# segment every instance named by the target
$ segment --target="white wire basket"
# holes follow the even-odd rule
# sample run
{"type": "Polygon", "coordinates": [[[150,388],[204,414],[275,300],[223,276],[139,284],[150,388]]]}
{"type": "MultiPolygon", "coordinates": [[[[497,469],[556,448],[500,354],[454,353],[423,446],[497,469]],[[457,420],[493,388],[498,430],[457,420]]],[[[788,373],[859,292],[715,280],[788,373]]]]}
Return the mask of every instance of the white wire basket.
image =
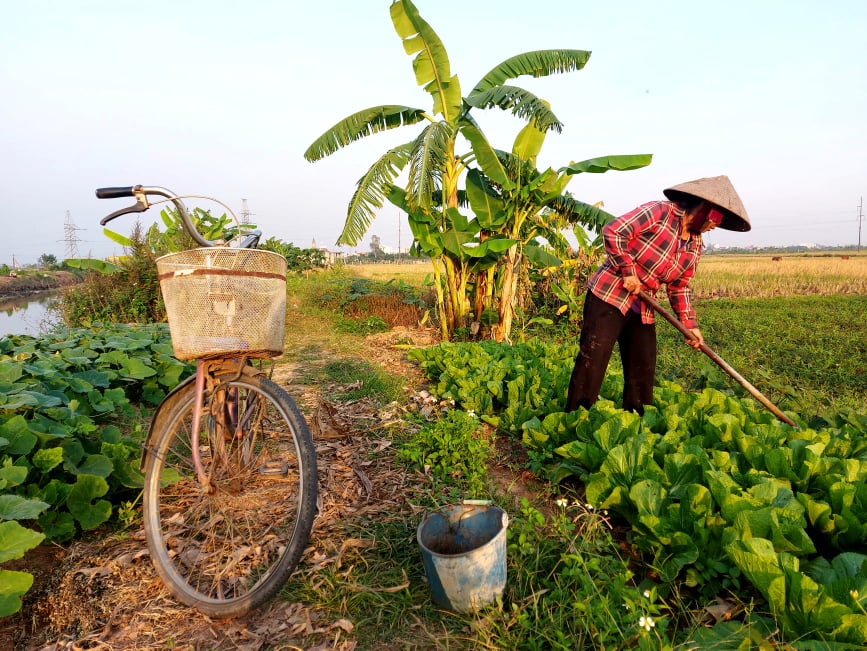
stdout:
{"type": "Polygon", "coordinates": [[[210,247],[192,249],[162,256],[156,260],[158,276],[166,308],[174,353],[181,360],[222,356],[235,354],[255,358],[275,357],[282,354],[285,328],[287,263],[284,257],[276,253],[255,249],[210,247]]]}

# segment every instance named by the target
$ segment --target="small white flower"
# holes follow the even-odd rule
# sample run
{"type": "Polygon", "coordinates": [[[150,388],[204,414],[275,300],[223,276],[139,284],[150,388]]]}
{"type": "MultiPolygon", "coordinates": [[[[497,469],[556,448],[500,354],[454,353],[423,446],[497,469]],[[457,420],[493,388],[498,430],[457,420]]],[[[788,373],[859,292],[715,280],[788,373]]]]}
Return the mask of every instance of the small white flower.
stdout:
{"type": "Polygon", "coordinates": [[[650,598],[651,594],[649,590],[645,590],[642,595],[646,598],[650,598]]]}
{"type": "Polygon", "coordinates": [[[639,620],[639,626],[643,628],[649,632],[655,625],[655,623],[650,616],[641,616],[639,620]]]}
{"type": "Polygon", "coordinates": [[[595,509],[594,508],[592,504],[588,503],[585,506],[587,510],[591,511],[595,509]]]}
{"type": "Polygon", "coordinates": [[[565,508],[568,504],[568,500],[564,499],[557,499],[555,502],[556,505],[562,508],[565,508]]]}
{"type": "Polygon", "coordinates": [[[475,415],[475,411],[471,409],[467,411],[467,415],[472,418],[474,418],[476,414],[475,415]]]}

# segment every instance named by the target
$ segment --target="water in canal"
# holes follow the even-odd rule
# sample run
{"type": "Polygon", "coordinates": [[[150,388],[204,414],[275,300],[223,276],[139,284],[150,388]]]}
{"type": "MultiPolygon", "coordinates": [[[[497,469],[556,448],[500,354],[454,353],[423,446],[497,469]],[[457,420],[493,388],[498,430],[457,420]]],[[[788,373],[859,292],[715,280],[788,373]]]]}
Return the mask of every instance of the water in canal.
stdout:
{"type": "Polygon", "coordinates": [[[59,314],[50,308],[59,298],[59,291],[48,291],[19,296],[12,296],[0,297],[0,337],[10,334],[22,334],[37,336],[47,331],[60,322],[59,314]]]}

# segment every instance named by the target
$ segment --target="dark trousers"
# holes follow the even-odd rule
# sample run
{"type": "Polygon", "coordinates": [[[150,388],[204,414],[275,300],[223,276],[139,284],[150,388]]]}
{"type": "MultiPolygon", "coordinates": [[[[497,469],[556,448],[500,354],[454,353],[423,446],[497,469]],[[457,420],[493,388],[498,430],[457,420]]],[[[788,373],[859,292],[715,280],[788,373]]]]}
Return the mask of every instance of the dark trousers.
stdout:
{"type": "Polygon", "coordinates": [[[565,411],[572,412],[580,406],[588,408],[597,400],[616,341],[618,343],[623,366],[624,378],[623,408],[643,414],[643,406],[652,403],[657,347],[655,324],[642,324],[640,314],[630,309],[625,316],[615,307],[605,302],[588,290],[585,300],[583,316],[584,321],[579,340],[580,348],[570,380],[565,411]]]}

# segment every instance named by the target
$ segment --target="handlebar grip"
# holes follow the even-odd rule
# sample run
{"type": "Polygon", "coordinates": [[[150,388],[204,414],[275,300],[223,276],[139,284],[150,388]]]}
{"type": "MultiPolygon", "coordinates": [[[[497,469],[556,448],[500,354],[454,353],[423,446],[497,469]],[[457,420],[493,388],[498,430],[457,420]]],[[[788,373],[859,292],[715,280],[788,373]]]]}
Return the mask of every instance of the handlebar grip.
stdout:
{"type": "Polygon", "coordinates": [[[128,186],[126,187],[114,187],[98,188],[96,191],[96,196],[100,199],[111,198],[130,197],[134,196],[134,190],[135,186],[128,186]]]}

